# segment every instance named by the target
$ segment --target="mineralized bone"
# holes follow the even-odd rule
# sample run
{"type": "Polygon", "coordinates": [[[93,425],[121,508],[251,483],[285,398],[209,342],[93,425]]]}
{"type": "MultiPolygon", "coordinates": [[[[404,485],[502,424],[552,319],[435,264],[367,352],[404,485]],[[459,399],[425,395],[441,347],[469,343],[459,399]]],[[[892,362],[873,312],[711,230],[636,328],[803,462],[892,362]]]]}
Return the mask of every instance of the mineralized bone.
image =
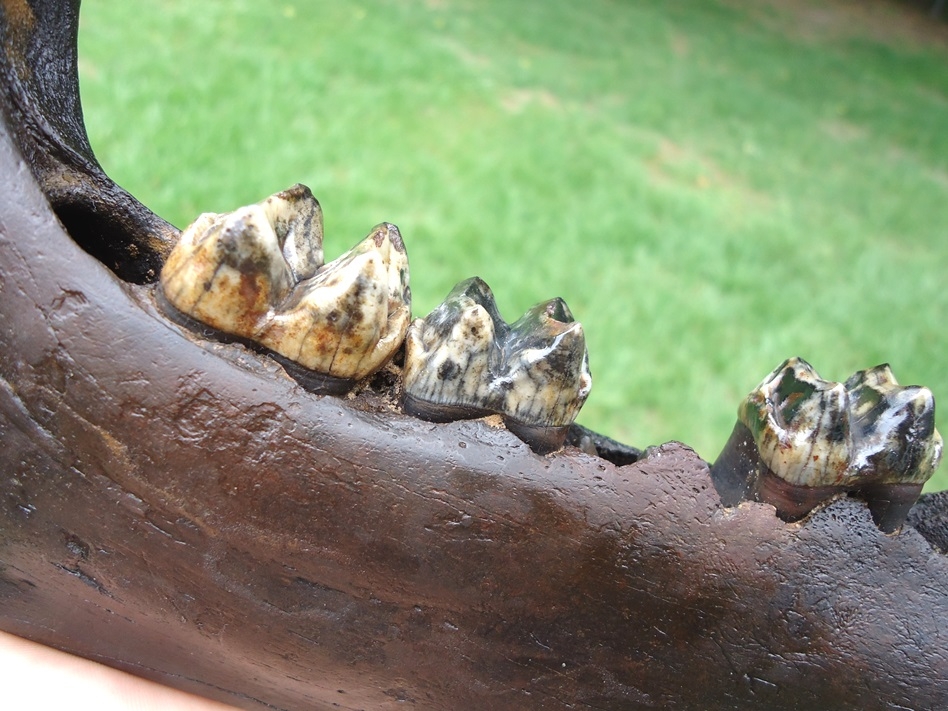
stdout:
{"type": "Polygon", "coordinates": [[[458,283],[441,305],[425,318],[412,323],[406,341],[403,403],[407,412],[435,422],[469,418],[495,413],[503,415],[507,427],[539,452],[549,452],[562,446],[567,431],[588,396],[592,384],[582,325],[574,320],[563,299],[555,299],[536,305],[511,326],[502,320],[489,287],[478,277],[458,283]]]}
{"type": "MultiPolygon", "coordinates": [[[[535,457],[505,431],[478,420],[435,426],[393,411],[367,390],[349,400],[303,396],[267,359],[231,346],[212,347],[167,324],[154,308],[151,289],[118,280],[147,281],[167,252],[150,228],[159,218],[123,219],[130,209],[98,166],[48,167],[85,140],[81,119],[64,123],[62,106],[79,105],[75,63],[79,0],[4,2],[0,14],[3,117],[0,121],[0,468],[0,629],[248,709],[490,709],[498,711],[602,709],[940,709],[948,707],[948,497],[924,494],[899,535],[882,535],[858,501],[840,499],[811,515],[805,526],[786,526],[760,503],[723,509],[704,462],[682,444],[662,445],[627,467],[570,449],[545,458],[535,457]],[[62,206],[89,203],[96,205],[65,220],[62,206]]],[[[624,456],[621,445],[574,426],[569,435],[624,456]]]]}
{"type": "Polygon", "coordinates": [[[321,206],[306,187],[298,184],[259,203],[222,215],[204,214],[185,230],[161,273],[161,292],[171,307],[185,317],[268,349],[296,377],[319,392],[340,392],[381,367],[401,345],[410,320],[410,296],[407,254],[397,227],[385,222],[354,248],[329,264],[323,265],[321,206]]]}
{"type": "Polygon", "coordinates": [[[733,434],[712,469],[717,488],[728,506],[747,498],[774,504],[781,518],[790,521],[802,518],[816,506],[842,492],[855,492],[867,500],[876,522],[886,532],[899,527],[941,458],[942,438],[934,426],[934,399],[927,387],[899,386],[887,364],[855,373],[843,384],[823,380],[805,360],[792,357],[772,372],[741,404],[733,434]]]}

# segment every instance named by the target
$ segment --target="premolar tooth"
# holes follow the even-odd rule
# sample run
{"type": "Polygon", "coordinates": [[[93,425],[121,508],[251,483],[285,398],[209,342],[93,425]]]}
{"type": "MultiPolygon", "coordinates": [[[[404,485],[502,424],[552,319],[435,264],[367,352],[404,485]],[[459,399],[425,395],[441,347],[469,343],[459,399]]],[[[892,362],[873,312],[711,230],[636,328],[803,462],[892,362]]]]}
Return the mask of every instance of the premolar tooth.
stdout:
{"type": "Polygon", "coordinates": [[[734,505],[744,498],[772,503],[785,521],[800,519],[821,502],[841,492],[855,492],[867,499],[877,525],[885,532],[896,531],[938,464],[943,442],[934,425],[934,401],[928,388],[899,386],[887,365],[857,372],[843,384],[822,380],[807,362],[794,357],[775,369],[743,402],[733,434],[712,469],[712,476],[724,505],[734,505]]]}
{"type": "Polygon", "coordinates": [[[477,277],[459,283],[440,306],[425,318],[412,323],[406,341],[405,387],[404,406],[408,412],[427,419],[440,421],[498,413],[503,415],[509,429],[529,443],[538,452],[551,451],[561,447],[567,431],[592,388],[583,329],[560,298],[534,306],[518,321],[509,327],[500,316],[489,287],[477,277]]]}
{"type": "Polygon", "coordinates": [[[289,300],[283,304],[256,336],[258,342],[277,353],[309,369],[340,379],[357,380],[366,377],[384,364],[401,344],[410,323],[410,296],[407,255],[397,228],[388,223],[377,226],[370,235],[351,250],[323,268],[315,276],[300,283],[289,300]]]}
{"type": "Polygon", "coordinates": [[[306,186],[297,185],[256,204],[222,215],[205,214],[186,229],[161,273],[161,292],[174,311],[219,331],[262,346],[280,359],[291,373],[309,387],[322,392],[340,393],[382,366],[400,346],[410,322],[410,295],[407,253],[397,227],[387,223],[377,226],[367,238],[332,263],[323,265],[321,208],[306,186]]]}

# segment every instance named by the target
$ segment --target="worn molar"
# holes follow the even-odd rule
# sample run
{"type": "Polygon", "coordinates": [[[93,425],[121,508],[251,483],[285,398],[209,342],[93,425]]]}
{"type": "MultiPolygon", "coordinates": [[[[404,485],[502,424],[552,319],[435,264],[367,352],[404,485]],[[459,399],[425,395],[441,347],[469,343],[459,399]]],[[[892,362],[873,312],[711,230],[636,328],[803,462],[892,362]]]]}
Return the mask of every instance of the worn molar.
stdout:
{"type": "Polygon", "coordinates": [[[589,394],[592,384],[583,329],[560,298],[536,305],[511,326],[500,315],[489,287],[478,277],[459,283],[430,315],[411,324],[406,339],[403,404],[406,411],[425,420],[444,421],[501,413],[508,428],[541,454],[561,447],[569,428],[589,394]]]}
{"type": "Polygon", "coordinates": [[[260,202],[222,215],[204,214],[185,230],[162,270],[160,282],[161,294],[175,314],[268,351],[278,359],[290,373],[309,388],[324,393],[341,393],[383,366],[400,347],[410,322],[410,292],[407,254],[398,228],[386,222],[376,227],[368,237],[333,262],[324,265],[322,215],[319,205],[307,187],[298,185],[260,202]]]}
{"type": "Polygon", "coordinates": [[[929,389],[917,386],[900,387],[887,364],[855,373],[844,384],[823,380],[806,361],[793,357],[774,370],[741,404],[733,433],[711,471],[723,504],[730,506],[747,499],[771,503],[785,521],[799,520],[823,502],[842,492],[853,492],[866,499],[877,525],[886,532],[897,530],[941,458],[942,440],[934,425],[934,400],[929,389]]]}
{"type": "Polygon", "coordinates": [[[355,381],[370,375],[387,362],[402,343],[410,322],[410,294],[407,254],[398,230],[394,225],[386,223],[375,228],[370,235],[348,252],[324,267],[312,277],[299,283],[291,295],[256,333],[255,340],[271,350],[310,370],[338,379],[355,381]]]}

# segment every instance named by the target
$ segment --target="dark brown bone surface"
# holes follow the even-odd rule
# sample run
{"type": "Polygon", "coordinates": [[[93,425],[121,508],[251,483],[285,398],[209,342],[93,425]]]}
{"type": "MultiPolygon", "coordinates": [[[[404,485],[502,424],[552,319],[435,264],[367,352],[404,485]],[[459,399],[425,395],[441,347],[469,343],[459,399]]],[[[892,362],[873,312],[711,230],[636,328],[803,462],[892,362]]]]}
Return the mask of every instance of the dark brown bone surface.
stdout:
{"type": "MultiPolygon", "coordinates": [[[[17,115],[8,105],[0,141],[0,628],[169,684],[248,708],[597,709],[928,709],[948,707],[948,560],[910,527],[891,537],[878,532],[862,502],[841,499],[798,524],[784,524],[766,504],[723,508],[711,484],[707,465],[681,444],[664,444],[638,463],[620,467],[572,449],[541,458],[509,433],[479,421],[432,425],[386,409],[367,395],[350,401],[304,392],[273,363],[236,345],[204,342],[159,315],[150,288],[126,284],[79,247],[56,219],[23,152],[17,115]]],[[[943,515],[943,498],[926,497],[931,517],[943,515]]],[[[5,16],[27,3],[5,1],[5,16]]]]}

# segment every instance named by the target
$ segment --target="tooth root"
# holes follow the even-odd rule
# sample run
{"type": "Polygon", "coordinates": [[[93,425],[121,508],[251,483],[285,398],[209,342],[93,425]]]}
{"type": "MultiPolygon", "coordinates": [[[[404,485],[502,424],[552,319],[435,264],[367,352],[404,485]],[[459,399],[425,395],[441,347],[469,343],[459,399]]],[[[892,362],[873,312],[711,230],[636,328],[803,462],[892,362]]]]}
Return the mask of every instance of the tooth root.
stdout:
{"type": "Polygon", "coordinates": [[[161,295],[176,312],[223,333],[237,336],[267,348],[301,383],[320,392],[339,393],[384,365],[401,345],[410,321],[410,293],[408,261],[404,243],[396,226],[384,222],[351,250],[323,267],[321,208],[307,187],[298,184],[259,203],[222,215],[205,214],[186,229],[161,272],[161,295]]]}
{"type": "Polygon", "coordinates": [[[475,417],[491,413],[503,414],[507,427],[539,452],[558,450],[592,386],[582,325],[574,321],[565,303],[559,298],[535,306],[510,327],[501,319],[490,290],[482,280],[475,278],[459,283],[436,310],[412,324],[407,335],[403,406],[410,414],[437,421],[475,417]]]}
{"type": "Polygon", "coordinates": [[[203,215],[185,231],[170,255],[161,273],[161,287],[165,297],[172,306],[185,315],[226,333],[244,337],[250,337],[271,308],[285,298],[292,285],[292,275],[283,257],[277,237],[260,205],[252,205],[221,216],[203,215]]]}
{"type": "Polygon", "coordinates": [[[313,277],[300,283],[291,300],[282,305],[255,338],[259,343],[306,368],[340,379],[359,380],[371,374],[388,360],[402,342],[408,327],[410,308],[407,259],[404,247],[392,225],[378,228],[350,251],[326,266],[313,277]]]}
{"type": "Polygon", "coordinates": [[[293,274],[294,282],[313,277],[323,264],[323,221],[321,207],[308,187],[300,183],[290,188],[274,195],[260,203],[279,240],[285,260],[293,274]]]}
{"type": "Polygon", "coordinates": [[[934,425],[934,400],[928,388],[899,386],[887,364],[856,373],[843,384],[823,381],[804,360],[789,359],[769,375],[745,400],[739,410],[739,420],[728,442],[712,469],[712,477],[724,505],[731,506],[746,498],[773,504],[783,520],[799,520],[822,502],[842,492],[855,492],[867,501],[875,522],[885,533],[897,530],[941,458],[942,440],[934,425]]]}

